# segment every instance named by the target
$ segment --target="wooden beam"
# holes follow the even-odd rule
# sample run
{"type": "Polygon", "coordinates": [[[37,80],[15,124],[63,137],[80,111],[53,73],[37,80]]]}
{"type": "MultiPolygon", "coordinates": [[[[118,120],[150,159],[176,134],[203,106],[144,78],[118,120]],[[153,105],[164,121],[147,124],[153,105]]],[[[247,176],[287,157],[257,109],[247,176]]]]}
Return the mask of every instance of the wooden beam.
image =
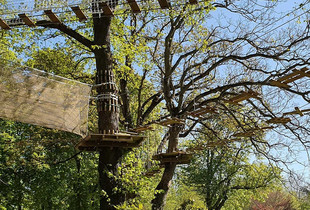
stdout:
{"type": "Polygon", "coordinates": [[[278,117],[274,117],[276,118],[272,118],[266,121],[268,123],[281,124],[285,124],[291,121],[291,120],[290,118],[278,117]]]}
{"type": "Polygon", "coordinates": [[[72,9],[72,10],[78,18],[80,22],[86,21],[87,19],[87,18],[83,12],[80,8],[79,6],[75,6],[70,8],[72,9]]]}
{"type": "Polygon", "coordinates": [[[24,23],[30,27],[35,27],[36,26],[34,22],[24,13],[20,14],[17,15],[24,21],[24,23]]]}
{"type": "Polygon", "coordinates": [[[190,4],[197,4],[199,2],[196,0],[189,0],[190,4]]]}
{"type": "Polygon", "coordinates": [[[103,14],[107,16],[114,16],[114,15],[111,9],[107,3],[106,2],[102,2],[100,3],[99,4],[100,8],[103,10],[103,14]]]}
{"type": "Polygon", "coordinates": [[[134,14],[135,13],[140,13],[141,11],[136,1],[137,0],[127,0],[127,1],[131,8],[134,14]]]}
{"type": "Polygon", "coordinates": [[[51,22],[56,23],[61,23],[61,22],[56,15],[52,10],[44,10],[44,13],[48,16],[51,21],[51,22]]]}
{"type": "Polygon", "coordinates": [[[160,5],[161,9],[166,9],[171,7],[171,4],[167,1],[169,0],[158,0],[158,1],[160,5]]]}
{"type": "Polygon", "coordinates": [[[2,19],[0,17],[0,24],[1,28],[7,30],[11,29],[9,25],[2,19]]]}
{"type": "Polygon", "coordinates": [[[290,88],[291,86],[285,83],[283,83],[279,81],[274,80],[270,80],[270,84],[274,86],[276,86],[280,88],[290,88]]]}

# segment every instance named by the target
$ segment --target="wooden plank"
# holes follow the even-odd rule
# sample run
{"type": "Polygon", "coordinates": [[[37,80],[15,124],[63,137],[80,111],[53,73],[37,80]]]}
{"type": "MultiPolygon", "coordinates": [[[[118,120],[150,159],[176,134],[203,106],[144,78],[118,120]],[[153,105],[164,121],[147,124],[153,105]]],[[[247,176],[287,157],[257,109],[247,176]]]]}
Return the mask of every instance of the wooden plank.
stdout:
{"type": "Polygon", "coordinates": [[[259,94],[253,91],[248,91],[250,92],[241,92],[240,94],[229,99],[227,100],[230,101],[231,101],[235,103],[239,102],[252,98],[258,98],[258,96],[259,94]]]}
{"type": "Polygon", "coordinates": [[[265,126],[267,127],[263,127],[259,128],[261,127],[253,128],[252,128],[249,130],[247,131],[262,131],[267,129],[271,129],[275,128],[272,126],[265,126]]]}
{"type": "Polygon", "coordinates": [[[256,134],[252,131],[247,131],[249,132],[242,132],[233,134],[234,137],[251,137],[255,135],[256,134]]]}
{"type": "Polygon", "coordinates": [[[166,9],[171,7],[171,4],[167,1],[169,0],[158,0],[158,1],[160,5],[161,9],[166,9]]]}
{"type": "Polygon", "coordinates": [[[141,11],[136,1],[137,0],[127,0],[127,1],[131,8],[134,14],[135,13],[140,13],[141,11]]]}
{"type": "Polygon", "coordinates": [[[55,13],[54,14],[52,10],[44,10],[44,13],[48,16],[51,21],[51,22],[56,23],[61,23],[61,22],[58,18],[55,13]]]}
{"type": "Polygon", "coordinates": [[[26,23],[24,24],[28,25],[30,27],[35,27],[36,26],[34,22],[24,13],[20,14],[17,15],[26,23]]]}
{"type": "Polygon", "coordinates": [[[103,14],[107,16],[114,16],[114,15],[111,8],[109,6],[106,2],[102,2],[100,3],[99,4],[100,8],[103,10],[103,14]]]}
{"type": "Polygon", "coordinates": [[[72,10],[78,18],[80,22],[86,21],[87,19],[87,18],[83,12],[80,8],[79,6],[74,6],[70,8],[72,9],[72,10]]]}
{"type": "Polygon", "coordinates": [[[293,70],[295,73],[295,71],[299,73],[300,74],[305,73],[308,77],[308,75],[310,72],[310,70],[306,67],[301,68],[303,69],[297,70],[293,70]]]}
{"type": "Polygon", "coordinates": [[[167,119],[157,122],[154,123],[164,126],[166,126],[174,124],[185,124],[185,120],[180,119],[176,118],[167,118],[167,119]]]}
{"type": "Polygon", "coordinates": [[[188,113],[189,115],[196,116],[202,115],[208,113],[217,113],[215,108],[211,107],[200,107],[202,108],[198,108],[198,109],[188,113]]]}
{"type": "Polygon", "coordinates": [[[276,117],[274,118],[270,118],[272,119],[265,121],[268,123],[281,124],[285,124],[291,121],[291,119],[290,118],[276,117]]]}
{"type": "Polygon", "coordinates": [[[289,83],[285,81],[289,79],[290,79],[296,75],[298,75],[298,73],[293,71],[293,73],[291,73],[282,77],[281,77],[276,81],[287,83],[289,83]]]}
{"type": "Polygon", "coordinates": [[[270,80],[270,84],[274,86],[276,86],[280,88],[290,88],[291,86],[281,82],[273,80],[270,80]]]}
{"type": "Polygon", "coordinates": [[[4,20],[0,18],[0,24],[1,28],[7,30],[12,29],[10,27],[6,22],[5,20],[4,22],[4,20]]]}
{"type": "Polygon", "coordinates": [[[285,80],[285,83],[290,83],[295,81],[304,77],[303,75],[297,74],[299,75],[295,75],[289,79],[285,80]]]}
{"type": "Polygon", "coordinates": [[[190,4],[197,4],[199,2],[196,0],[189,0],[190,4]]]}
{"type": "Polygon", "coordinates": [[[79,142],[76,147],[78,149],[82,151],[99,151],[104,148],[110,147],[127,148],[133,148],[138,147],[141,145],[137,143],[118,142],[108,142],[110,141],[96,142],[90,141],[88,142],[79,142]]]}

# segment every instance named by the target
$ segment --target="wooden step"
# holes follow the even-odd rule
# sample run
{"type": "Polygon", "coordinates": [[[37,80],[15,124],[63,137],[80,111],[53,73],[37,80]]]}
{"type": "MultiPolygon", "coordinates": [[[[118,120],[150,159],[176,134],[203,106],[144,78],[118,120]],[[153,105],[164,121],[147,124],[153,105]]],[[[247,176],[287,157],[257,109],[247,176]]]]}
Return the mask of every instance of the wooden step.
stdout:
{"type": "Polygon", "coordinates": [[[291,121],[291,120],[290,118],[278,117],[274,117],[276,118],[272,118],[266,121],[267,123],[280,124],[285,124],[291,121]]]}
{"type": "Polygon", "coordinates": [[[36,26],[34,22],[24,13],[22,14],[18,14],[19,17],[24,21],[27,26],[31,27],[35,27],[36,26]]]}
{"type": "Polygon", "coordinates": [[[158,1],[160,5],[161,9],[167,9],[171,7],[171,5],[169,1],[170,0],[158,0],[158,1]]]}
{"type": "Polygon", "coordinates": [[[72,9],[72,10],[78,18],[80,22],[86,21],[87,19],[87,18],[83,12],[80,8],[79,6],[75,6],[70,8],[72,9]]]}
{"type": "Polygon", "coordinates": [[[136,1],[137,0],[127,0],[127,1],[130,6],[133,13],[140,13],[141,11],[136,1]]]}
{"type": "Polygon", "coordinates": [[[6,21],[0,18],[0,25],[2,29],[8,30],[12,29],[10,27],[6,22],[6,21]]]}
{"type": "Polygon", "coordinates": [[[135,135],[124,133],[116,133],[114,134],[92,134],[83,139],[77,144],[76,148],[80,150],[87,151],[100,151],[100,149],[108,147],[116,147],[131,148],[138,147],[146,137],[144,136],[135,135]]]}
{"type": "Polygon", "coordinates": [[[232,136],[237,137],[251,137],[255,135],[256,134],[252,131],[247,131],[245,132],[241,132],[233,134],[232,136]]]}
{"type": "Polygon", "coordinates": [[[114,15],[111,8],[110,7],[106,2],[102,2],[100,3],[99,4],[100,8],[103,10],[103,14],[107,16],[112,16],[110,17],[114,16],[114,15]]]}
{"type": "Polygon", "coordinates": [[[175,124],[185,124],[185,120],[177,118],[169,118],[162,120],[155,123],[163,126],[167,126],[175,124]]]}
{"type": "Polygon", "coordinates": [[[190,4],[198,4],[198,1],[196,0],[189,0],[190,4]]]}
{"type": "Polygon", "coordinates": [[[56,15],[52,10],[44,10],[44,12],[49,18],[51,22],[56,23],[61,23],[61,22],[56,15]]]}
{"type": "Polygon", "coordinates": [[[178,152],[164,153],[158,154],[153,156],[152,159],[160,161],[161,164],[170,163],[184,164],[188,164],[190,161],[192,157],[192,154],[189,154],[185,152],[181,151],[176,151],[178,152]]]}

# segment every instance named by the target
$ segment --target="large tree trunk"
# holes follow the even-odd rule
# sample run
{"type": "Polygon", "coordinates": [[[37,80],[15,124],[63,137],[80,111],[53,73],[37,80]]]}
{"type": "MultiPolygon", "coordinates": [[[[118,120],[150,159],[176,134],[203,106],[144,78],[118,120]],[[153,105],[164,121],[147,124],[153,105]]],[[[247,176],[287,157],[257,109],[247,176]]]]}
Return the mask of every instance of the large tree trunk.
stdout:
{"type": "MultiPolygon", "coordinates": [[[[165,169],[161,180],[156,188],[155,198],[152,201],[152,209],[155,210],[161,210],[164,208],[167,195],[176,167],[177,163],[169,163],[165,164],[165,169]]],[[[182,128],[182,126],[175,124],[169,129],[168,145],[168,149],[167,151],[168,153],[173,152],[177,150],[179,133],[181,132],[182,128]]]]}
{"type": "MultiPolygon", "coordinates": [[[[110,33],[111,17],[96,17],[93,19],[94,23],[94,41],[95,45],[93,50],[95,54],[97,73],[96,77],[98,100],[97,106],[98,114],[98,123],[99,133],[106,134],[112,134],[118,132],[119,128],[119,114],[117,90],[113,71],[111,50],[110,45],[110,33]]],[[[125,196],[120,182],[117,178],[117,169],[121,159],[126,151],[125,149],[112,147],[113,148],[105,148],[100,151],[98,167],[99,177],[99,183],[101,191],[100,194],[100,210],[116,209],[114,206],[122,204],[125,200],[125,196]]]]}

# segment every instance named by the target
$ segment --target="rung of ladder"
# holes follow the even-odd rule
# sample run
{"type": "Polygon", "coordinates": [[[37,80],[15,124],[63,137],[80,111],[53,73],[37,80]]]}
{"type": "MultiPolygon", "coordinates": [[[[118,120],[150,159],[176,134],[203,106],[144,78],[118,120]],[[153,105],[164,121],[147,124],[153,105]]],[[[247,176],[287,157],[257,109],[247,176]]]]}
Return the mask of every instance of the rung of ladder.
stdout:
{"type": "Polygon", "coordinates": [[[141,11],[136,1],[137,0],[127,0],[127,1],[131,8],[134,14],[135,13],[140,13],[141,11]]]}
{"type": "Polygon", "coordinates": [[[18,15],[25,23],[27,25],[30,27],[35,27],[36,26],[34,22],[24,13],[22,14],[18,14],[18,15]]]}
{"type": "Polygon", "coordinates": [[[83,12],[80,8],[79,6],[78,6],[71,7],[72,10],[78,18],[80,22],[82,22],[86,20],[87,20],[87,18],[83,12]]]}
{"type": "Polygon", "coordinates": [[[9,25],[2,19],[0,17],[0,24],[1,28],[7,30],[11,29],[9,25]]]}
{"type": "Polygon", "coordinates": [[[61,23],[61,22],[56,15],[52,10],[44,10],[44,13],[48,16],[51,21],[51,22],[56,23],[61,23]]]}
{"type": "Polygon", "coordinates": [[[111,9],[107,3],[106,2],[102,2],[98,4],[100,5],[100,6],[103,11],[104,15],[109,16],[114,16],[114,15],[111,9]]]}
{"type": "Polygon", "coordinates": [[[168,1],[169,0],[158,0],[158,1],[160,5],[161,9],[166,9],[172,6],[170,4],[168,1]]]}

